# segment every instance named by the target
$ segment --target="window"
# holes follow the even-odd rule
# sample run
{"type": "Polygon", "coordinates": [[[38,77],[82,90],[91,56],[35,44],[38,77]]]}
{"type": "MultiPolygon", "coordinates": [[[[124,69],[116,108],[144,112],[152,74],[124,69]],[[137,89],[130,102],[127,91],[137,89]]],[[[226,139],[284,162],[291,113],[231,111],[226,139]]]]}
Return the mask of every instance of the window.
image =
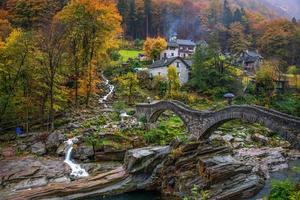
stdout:
{"type": "Polygon", "coordinates": [[[174,53],[171,53],[172,58],[174,55],[174,53]]]}
{"type": "Polygon", "coordinates": [[[167,58],[167,53],[164,53],[164,58],[167,58]]]}
{"type": "Polygon", "coordinates": [[[177,64],[177,68],[181,67],[180,66],[180,63],[179,62],[175,63],[177,64]]]}
{"type": "Polygon", "coordinates": [[[161,75],[161,72],[158,72],[158,75],[161,75]]]}

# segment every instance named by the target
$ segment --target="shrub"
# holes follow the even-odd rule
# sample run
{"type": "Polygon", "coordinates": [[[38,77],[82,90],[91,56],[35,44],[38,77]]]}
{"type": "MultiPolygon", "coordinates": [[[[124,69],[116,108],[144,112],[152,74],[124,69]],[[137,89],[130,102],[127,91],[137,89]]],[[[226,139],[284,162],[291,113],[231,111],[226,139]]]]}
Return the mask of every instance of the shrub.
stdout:
{"type": "Polygon", "coordinates": [[[298,97],[290,95],[281,95],[283,96],[278,96],[274,99],[272,100],[271,105],[274,108],[279,111],[294,115],[296,116],[300,116],[300,97],[298,97]]]}
{"type": "Polygon", "coordinates": [[[276,181],[272,182],[272,186],[269,198],[269,200],[289,200],[293,192],[294,188],[293,184],[289,181],[287,180],[285,181],[276,181]]]}

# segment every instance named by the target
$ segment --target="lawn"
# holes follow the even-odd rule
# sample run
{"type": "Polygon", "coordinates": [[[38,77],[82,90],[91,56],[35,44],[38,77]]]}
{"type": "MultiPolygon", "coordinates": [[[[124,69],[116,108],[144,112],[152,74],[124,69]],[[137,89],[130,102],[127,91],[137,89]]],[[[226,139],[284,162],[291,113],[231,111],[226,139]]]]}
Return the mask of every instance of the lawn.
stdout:
{"type": "Polygon", "coordinates": [[[142,51],[136,50],[120,50],[119,52],[121,56],[121,59],[119,59],[123,62],[125,62],[130,58],[137,58],[140,53],[142,53],[142,51]]]}

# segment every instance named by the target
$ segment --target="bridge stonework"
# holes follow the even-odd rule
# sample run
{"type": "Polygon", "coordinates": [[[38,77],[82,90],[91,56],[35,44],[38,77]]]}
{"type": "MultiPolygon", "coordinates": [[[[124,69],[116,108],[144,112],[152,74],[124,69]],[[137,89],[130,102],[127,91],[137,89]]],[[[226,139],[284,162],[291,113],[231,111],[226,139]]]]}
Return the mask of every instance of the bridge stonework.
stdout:
{"type": "Polygon", "coordinates": [[[209,137],[213,130],[227,121],[238,119],[252,123],[258,123],[263,125],[272,131],[277,133],[284,139],[290,142],[295,148],[300,149],[300,118],[292,116],[276,111],[257,106],[251,106],[247,105],[239,106],[230,106],[218,111],[200,111],[192,109],[181,102],[177,101],[160,101],[147,104],[137,104],[136,109],[136,116],[139,118],[145,118],[146,122],[152,123],[156,122],[159,117],[164,111],[169,110],[173,112],[181,118],[191,136],[200,140],[209,137]]]}

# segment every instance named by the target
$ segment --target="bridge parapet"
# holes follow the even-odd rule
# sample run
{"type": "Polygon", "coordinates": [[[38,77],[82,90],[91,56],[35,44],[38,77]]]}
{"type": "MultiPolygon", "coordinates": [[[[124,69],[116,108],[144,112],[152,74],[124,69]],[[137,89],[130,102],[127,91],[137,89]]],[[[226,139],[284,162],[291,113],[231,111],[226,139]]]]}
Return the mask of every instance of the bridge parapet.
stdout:
{"type": "Polygon", "coordinates": [[[290,142],[296,148],[300,149],[300,118],[258,106],[243,105],[239,106],[238,105],[226,107],[226,108],[216,111],[199,111],[193,109],[181,102],[177,101],[160,101],[147,104],[138,104],[136,107],[136,113],[139,118],[144,117],[147,122],[151,123],[155,122],[164,111],[169,110],[173,112],[181,118],[191,135],[200,139],[209,137],[212,131],[213,130],[225,122],[236,119],[240,119],[252,123],[259,123],[270,129],[272,131],[278,133],[284,139],[290,142]]]}

